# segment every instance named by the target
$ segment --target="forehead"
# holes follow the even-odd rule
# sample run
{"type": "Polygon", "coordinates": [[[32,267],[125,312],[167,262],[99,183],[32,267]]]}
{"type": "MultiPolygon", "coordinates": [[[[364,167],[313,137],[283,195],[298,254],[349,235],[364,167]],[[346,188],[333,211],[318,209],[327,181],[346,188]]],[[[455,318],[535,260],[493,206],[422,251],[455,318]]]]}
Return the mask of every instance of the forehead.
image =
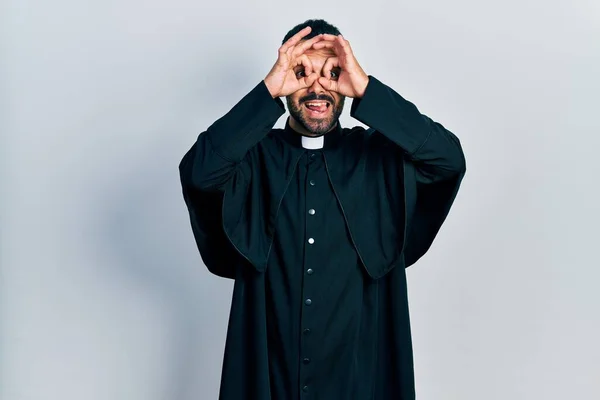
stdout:
{"type": "Polygon", "coordinates": [[[332,57],[336,57],[335,52],[331,49],[327,48],[319,49],[314,49],[310,48],[304,52],[310,60],[314,63],[324,63],[327,59],[332,57]]]}

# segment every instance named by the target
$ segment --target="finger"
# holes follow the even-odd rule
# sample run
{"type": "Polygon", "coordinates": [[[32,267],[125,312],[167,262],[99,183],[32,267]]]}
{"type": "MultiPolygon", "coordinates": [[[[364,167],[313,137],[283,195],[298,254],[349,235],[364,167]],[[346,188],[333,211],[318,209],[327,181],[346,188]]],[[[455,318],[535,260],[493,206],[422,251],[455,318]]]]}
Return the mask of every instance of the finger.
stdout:
{"type": "Polygon", "coordinates": [[[293,55],[298,56],[302,54],[308,49],[312,47],[315,44],[322,40],[322,34],[316,36],[312,38],[301,42],[294,47],[293,55]]]}
{"type": "Polygon", "coordinates": [[[324,40],[314,44],[313,48],[317,49],[321,49],[328,48],[333,50],[336,55],[340,58],[340,63],[342,63],[347,67],[353,66],[356,62],[353,54],[349,44],[344,39],[340,39],[340,37],[336,37],[336,41],[326,41],[324,40]]]}
{"type": "Polygon", "coordinates": [[[316,49],[329,48],[333,48],[336,46],[334,42],[328,41],[323,40],[313,44],[313,48],[316,49]]]}
{"type": "Polygon", "coordinates": [[[326,60],[326,61],[323,67],[323,74],[325,78],[330,79],[331,75],[331,69],[335,67],[339,67],[339,58],[337,57],[331,57],[326,60]]]}
{"type": "Polygon", "coordinates": [[[340,36],[336,35],[328,34],[323,34],[323,38],[324,40],[333,41],[338,40],[336,39],[340,36]]]}
{"type": "Polygon", "coordinates": [[[290,60],[299,56],[302,54],[315,43],[322,39],[320,34],[314,37],[305,41],[299,43],[294,46],[287,48],[286,55],[288,58],[290,60]]]}
{"type": "Polygon", "coordinates": [[[331,49],[339,56],[347,54],[347,52],[339,41],[336,36],[336,40],[328,40],[324,39],[314,44],[313,47],[315,49],[320,49],[327,48],[331,49]]]}
{"type": "Polygon", "coordinates": [[[307,76],[302,79],[302,84],[303,82],[304,87],[309,87],[313,85],[315,81],[319,78],[319,75],[317,73],[313,73],[307,76]]]}
{"type": "Polygon", "coordinates": [[[352,54],[352,50],[350,46],[349,41],[345,40],[342,35],[339,35],[337,41],[347,54],[352,54]]]}
{"type": "Polygon", "coordinates": [[[305,36],[309,34],[312,28],[308,26],[303,29],[290,38],[281,48],[282,52],[286,53],[289,48],[294,46],[305,36]]]}
{"type": "Polygon", "coordinates": [[[285,58],[288,62],[292,62],[292,66],[294,66],[293,61],[293,56],[292,56],[294,49],[293,45],[292,47],[289,47],[285,53],[285,58]]]}
{"type": "Polygon", "coordinates": [[[318,80],[319,84],[325,89],[329,91],[332,91],[337,92],[338,90],[338,82],[333,80],[328,79],[323,77],[319,77],[318,80]]]}
{"type": "Polygon", "coordinates": [[[347,48],[349,47],[349,41],[345,40],[342,35],[323,34],[323,40],[330,42],[339,43],[342,47],[347,48]]]}
{"type": "Polygon", "coordinates": [[[306,54],[303,54],[296,59],[296,65],[302,65],[304,68],[304,73],[305,77],[306,77],[313,73],[313,68],[312,63],[306,54]]]}

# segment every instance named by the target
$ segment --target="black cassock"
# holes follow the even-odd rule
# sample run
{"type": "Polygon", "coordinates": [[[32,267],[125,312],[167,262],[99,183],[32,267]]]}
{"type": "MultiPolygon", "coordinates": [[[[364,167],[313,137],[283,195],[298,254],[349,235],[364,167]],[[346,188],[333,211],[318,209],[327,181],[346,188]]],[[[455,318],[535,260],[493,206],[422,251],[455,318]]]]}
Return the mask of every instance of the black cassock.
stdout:
{"type": "Polygon", "coordinates": [[[351,115],[371,128],[336,128],[325,135],[323,149],[309,150],[302,147],[301,136],[291,129],[288,122],[284,129],[272,129],[285,110],[281,99],[273,99],[262,81],[224,116],[202,133],[180,163],[181,181],[195,239],[205,265],[214,274],[235,280],[224,358],[220,392],[220,400],[382,400],[415,398],[413,360],[405,270],[427,251],[449,211],[465,172],[465,159],[458,139],[441,125],[420,113],[414,105],[371,75],[364,97],[352,101],[351,115]]]}

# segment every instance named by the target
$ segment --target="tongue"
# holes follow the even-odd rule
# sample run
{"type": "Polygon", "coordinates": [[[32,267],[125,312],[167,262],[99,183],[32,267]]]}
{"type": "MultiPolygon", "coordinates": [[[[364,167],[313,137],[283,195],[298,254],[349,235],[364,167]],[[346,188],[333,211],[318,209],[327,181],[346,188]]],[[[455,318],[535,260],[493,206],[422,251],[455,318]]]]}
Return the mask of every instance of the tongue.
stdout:
{"type": "Polygon", "coordinates": [[[327,109],[327,105],[325,104],[321,105],[323,106],[315,106],[307,105],[307,108],[314,111],[323,112],[327,109]]]}

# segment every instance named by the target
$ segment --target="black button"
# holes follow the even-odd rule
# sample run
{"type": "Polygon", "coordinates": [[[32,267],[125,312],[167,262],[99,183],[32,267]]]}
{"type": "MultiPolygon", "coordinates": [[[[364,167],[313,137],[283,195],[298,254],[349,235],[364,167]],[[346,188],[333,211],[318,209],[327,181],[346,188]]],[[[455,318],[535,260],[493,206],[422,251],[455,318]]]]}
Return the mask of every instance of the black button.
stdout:
{"type": "Polygon", "coordinates": [[[308,268],[310,269],[306,269],[308,270],[306,271],[308,275],[312,275],[314,271],[312,270],[314,269],[308,268]]]}
{"type": "Polygon", "coordinates": [[[303,361],[304,364],[309,364],[311,360],[308,358],[304,358],[303,361]]]}
{"type": "Polygon", "coordinates": [[[303,391],[303,392],[307,393],[309,389],[309,388],[306,384],[305,387],[304,385],[302,389],[303,391]]]}
{"type": "Polygon", "coordinates": [[[316,184],[317,183],[313,180],[310,180],[309,183],[311,186],[315,186],[316,184]]]}
{"type": "Polygon", "coordinates": [[[312,304],[312,300],[310,299],[306,299],[305,302],[306,305],[310,305],[312,304]]]}
{"type": "Polygon", "coordinates": [[[308,328],[307,328],[303,330],[303,334],[307,335],[312,331],[308,328]]]}

